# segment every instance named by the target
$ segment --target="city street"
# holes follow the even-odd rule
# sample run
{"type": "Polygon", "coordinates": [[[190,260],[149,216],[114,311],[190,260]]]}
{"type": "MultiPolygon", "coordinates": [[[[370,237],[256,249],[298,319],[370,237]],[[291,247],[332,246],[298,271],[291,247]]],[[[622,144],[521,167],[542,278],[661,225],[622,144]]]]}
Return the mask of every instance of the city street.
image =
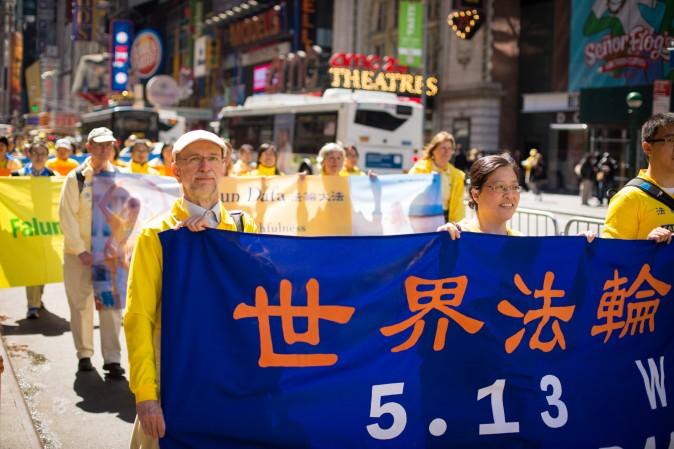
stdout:
{"type": "MultiPolygon", "coordinates": [[[[69,311],[63,283],[46,285],[43,299],[46,309],[37,320],[25,320],[26,306],[25,288],[0,289],[0,314],[3,344],[9,360],[5,359],[5,373],[0,375],[2,387],[0,409],[0,449],[38,449],[36,431],[44,449],[76,448],[113,449],[127,448],[135,413],[133,397],[128,388],[127,380],[106,379],[103,374],[98,329],[96,325],[94,339],[96,352],[92,360],[95,371],[78,373],[75,351],[69,327],[69,311]],[[12,378],[15,377],[28,409],[24,409],[12,378]],[[30,416],[32,416],[35,429],[30,428],[30,416]]],[[[122,365],[126,368],[126,347],[123,343],[122,365]]]]}
{"type": "MultiPolygon", "coordinates": [[[[98,329],[95,330],[96,353],[92,359],[96,371],[88,373],[76,373],[77,361],[69,327],[69,312],[63,284],[46,285],[44,299],[46,309],[38,320],[25,320],[26,301],[24,288],[0,289],[0,318],[2,322],[2,340],[9,359],[5,363],[5,372],[2,376],[2,387],[0,409],[0,449],[25,449],[39,448],[38,438],[45,449],[78,448],[114,449],[127,447],[135,412],[133,397],[128,388],[127,380],[106,379],[103,375],[98,329]],[[12,370],[19,386],[13,388],[12,370]],[[28,410],[23,409],[21,392],[28,410]],[[29,426],[32,415],[35,431],[29,426]]],[[[565,218],[574,215],[603,218],[607,206],[581,206],[577,195],[544,194],[540,202],[529,193],[523,191],[520,207],[552,212],[562,224],[565,218]]],[[[123,338],[123,366],[127,368],[125,343],[123,338]]]]}

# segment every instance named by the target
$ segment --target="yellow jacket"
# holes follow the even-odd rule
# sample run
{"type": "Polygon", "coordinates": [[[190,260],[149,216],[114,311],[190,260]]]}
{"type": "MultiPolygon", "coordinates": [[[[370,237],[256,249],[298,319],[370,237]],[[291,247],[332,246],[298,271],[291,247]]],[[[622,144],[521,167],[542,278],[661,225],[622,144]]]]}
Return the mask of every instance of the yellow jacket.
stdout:
{"type": "MultiPolygon", "coordinates": [[[[128,350],[130,373],[130,388],[138,402],[158,399],[159,384],[161,314],[162,272],[163,253],[158,233],[171,229],[179,222],[188,218],[189,214],[181,197],[174,204],[170,213],[158,218],[143,228],[135,244],[130,267],[127,294],[127,304],[124,320],[124,328],[128,350]]],[[[221,202],[222,217],[217,229],[235,231],[237,226],[221,202]]],[[[257,233],[257,226],[249,215],[243,214],[244,232],[257,233]]]]}
{"type": "Polygon", "coordinates": [[[251,176],[270,176],[285,175],[275,167],[268,167],[261,164],[255,169],[245,174],[251,176]]]}
{"type": "Polygon", "coordinates": [[[457,222],[463,219],[465,215],[464,199],[465,193],[464,183],[465,181],[465,174],[450,163],[449,163],[439,172],[431,159],[422,159],[417,161],[408,174],[423,174],[440,173],[442,177],[442,190],[443,208],[448,211],[448,221],[453,222],[457,222]]]}
{"type": "MultiPolygon", "coordinates": [[[[602,237],[624,239],[646,239],[650,231],[658,227],[664,227],[670,230],[674,230],[674,212],[661,202],[655,199],[645,192],[636,187],[627,187],[622,189],[611,198],[605,220],[605,226],[602,232],[602,237]]],[[[654,180],[646,175],[646,170],[641,170],[638,176],[652,183],[657,185],[654,180]]]]}
{"type": "MultiPolygon", "coordinates": [[[[82,171],[85,179],[82,191],[80,192],[76,175],[78,170],[72,170],[65,178],[61,192],[59,211],[60,223],[64,238],[64,254],[78,255],[85,251],[91,252],[92,202],[92,183],[94,172],[90,165],[90,160],[86,159],[82,171]]],[[[112,164],[108,163],[104,171],[111,172],[118,171],[112,164]]]]}
{"type": "Polygon", "coordinates": [[[124,173],[147,174],[154,175],[160,175],[159,171],[157,170],[148,163],[140,164],[130,160],[130,164],[126,167],[122,169],[123,174],[124,173]]]}
{"type": "Polygon", "coordinates": [[[62,160],[57,158],[52,158],[47,161],[45,165],[46,167],[62,176],[66,176],[69,172],[76,168],[79,164],[77,161],[71,158],[67,158],[66,160],[62,160]]]}
{"type": "Polygon", "coordinates": [[[345,167],[340,170],[339,175],[342,176],[361,176],[366,174],[356,166],[351,170],[349,170],[345,167]]]}

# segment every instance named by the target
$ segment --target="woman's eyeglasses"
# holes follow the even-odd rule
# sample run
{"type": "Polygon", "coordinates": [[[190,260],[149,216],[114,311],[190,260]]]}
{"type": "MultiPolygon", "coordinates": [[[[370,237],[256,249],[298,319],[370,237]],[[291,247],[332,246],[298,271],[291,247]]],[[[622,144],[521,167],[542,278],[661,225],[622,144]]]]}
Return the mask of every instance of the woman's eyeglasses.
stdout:
{"type": "Polygon", "coordinates": [[[486,185],[489,189],[496,193],[502,194],[508,192],[514,192],[518,193],[522,191],[522,186],[518,185],[519,184],[509,186],[505,184],[501,183],[493,183],[495,184],[486,185]]]}

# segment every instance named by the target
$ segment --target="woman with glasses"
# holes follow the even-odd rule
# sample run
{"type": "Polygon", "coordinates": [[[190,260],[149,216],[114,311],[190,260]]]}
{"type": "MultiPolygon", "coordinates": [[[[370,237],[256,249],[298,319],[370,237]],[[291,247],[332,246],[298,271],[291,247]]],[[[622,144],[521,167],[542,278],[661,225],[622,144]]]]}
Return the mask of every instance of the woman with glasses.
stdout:
{"type": "MultiPolygon", "coordinates": [[[[30,146],[30,162],[20,169],[16,171],[12,172],[12,176],[54,176],[55,172],[45,167],[49,154],[49,150],[45,143],[39,142],[30,146]]],[[[44,285],[26,286],[27,304],[27,311],[26,318],[31,319],[35,319],[39,318],[39,312],[44,309],[42,298],[44,290],[44,285]]]]}
{"type": "MultiPolygon", "coordinates": [[[[461,231],[484,233],[511,236],[521,236],[521,232],[508,228],[507,223],[517,210],[520,199],[521,186],[518,181],[519,177],[519,168],[516,162],[507,154],[484,156],[472,164],[470,171],[469,207],[475,210],[475,216],[470,219],[464,219],[458,223],[450,222],[438,228],[438,231],[448,231],[453,240],[460,237],[461,231]]],[[[591,231],[585,231],[578,234],[585,236],[588,242],[592,242],[596,235],[591,231]]]]}
{"type": "Polygon", "coordinates": [[[268,143],[262,143],[258,149],[257,168],[247,173],[251,176],[275,176],[284,174],[277,167],[278,160],[276,147],[272,144],[268,143]]]}
{"type": "Polygon", "coordinates": [[[477,232],[512,236],[521,234],[517,231],[507,227],[506,223],[510,220],[516,211],[519,204],[521,187],[518,182],[519,168],[508,154],[486,156],[479,159],[472,164],[470,171],[469,207],[475,210],[475,216],[471,219],[466,218],[457,223],[450,222],[442,226],[437,230],[447,230],[453,239],[459,237],[461,231],[477,232]]]}

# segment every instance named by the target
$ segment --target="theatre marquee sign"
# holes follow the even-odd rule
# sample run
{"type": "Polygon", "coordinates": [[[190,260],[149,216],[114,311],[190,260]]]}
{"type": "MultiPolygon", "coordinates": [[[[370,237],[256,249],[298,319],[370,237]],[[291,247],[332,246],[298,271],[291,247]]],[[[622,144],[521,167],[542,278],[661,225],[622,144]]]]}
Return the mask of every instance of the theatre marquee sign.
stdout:
{"type": "Polygon", "coordinates": [[[375,55],[370,55],[343,53],[334,53],[330,60],[331,87],[337,88],[358,89],[374,91],[390,92],[400,94],[422,95],[425,91],[425,96],[435,96],[438,92],[438,81],[436,77],[410,74],[407,66],[399,65],[396,58],[387,56],[382,58],[375,55]]]}

